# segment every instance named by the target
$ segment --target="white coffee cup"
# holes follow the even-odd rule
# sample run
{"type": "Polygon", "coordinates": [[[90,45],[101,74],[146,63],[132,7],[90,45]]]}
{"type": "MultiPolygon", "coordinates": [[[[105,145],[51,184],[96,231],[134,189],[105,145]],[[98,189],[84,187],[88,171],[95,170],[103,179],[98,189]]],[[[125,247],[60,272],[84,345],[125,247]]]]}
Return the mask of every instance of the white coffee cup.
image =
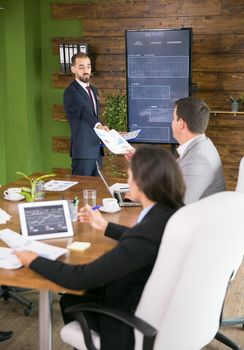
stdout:
{"type": "Polygon", "coordinates": [[[21,188],[10,188],[4,191],[4,195],[5,199],[12,200],[14,201],[15,199],[16,201],[24,198],[23,197],[20,193],[21,192],[21,188]]]}
{"type": "Polygon", "coordinates": [[[119,206],[117,200],[113,198],[105,198],[102,200],[103,206],[104,208],[108,210],[114,210],[118,208],[119,206]]]}

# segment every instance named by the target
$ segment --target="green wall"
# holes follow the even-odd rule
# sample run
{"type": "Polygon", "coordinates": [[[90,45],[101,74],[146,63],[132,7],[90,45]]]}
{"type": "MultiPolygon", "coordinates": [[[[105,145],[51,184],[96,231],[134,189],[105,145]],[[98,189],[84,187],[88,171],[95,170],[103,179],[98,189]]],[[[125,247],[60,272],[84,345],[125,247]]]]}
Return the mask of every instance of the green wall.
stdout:
{"type": "Polygon", "coordinates": [[[69,154],[54,153],[52,150],[52,136],[69,136],[70,132],[68,123],[59,122],[52,120],[52,110],[53,104],[62,104],[63,98],[63,89],[52,88],[52,72],[59,72],[59,59],[58,55],[52,55],[51,42],[52,37],[80,37],[82,32],[81,20],[55,20],[51,19],[51,13],[50,6],[51,0],[41,0],[41,16],[42,38],[42,86],[43,108],[43,119],[44,141],[44,154],[45,170],[50,173],[54,167],[69,168],[70,166],[70,161],[69,154]]]}
{"type": "Polygon", "coordinates": [[[1,81],[0,100],[3,104],[0,111],[1,127],[1,147],[0,182],[3,183],[17,179],[16,171],[20,170],[29,173],[43,168],[42,134],[41,86],[41,72],[40,68],[41,64],[40,49],[40,20],[39,1],[23,0],[14,0],[8,1],[0,0],[0,5],[5,9],[0,11],[1,31],[1,72],[3,72],[1,81]]]}
{"type": "MultiPolygon", "coordinates": [[[[5,147],[5,118],[4,120],[5,112],[4,93],[5,89],[4,88],[5,76],[4,61],[3,48],[5,48],[5,36],[4,15],[4,11],[0,10],[0,40],[2,48],[2,53],[0,57],[0,78],[1,76],[0,85],[0,184],[5,182],[6,176],[6,168],[5,147]]],[[[0,7],[1,5],[1,0],[0,2],[0,7]]]]}
{"type": "Polygon", "coordinates": [[[53,89],[52,84],[52,72],[59,71],[59,57],[51,52],[51,37],[80,37],[82,33],[81,20],[51,20],[50,0],[0,0],[0,5],[5,9],[0,11],[0,33],[1,47],[0,70],[1,81],[0,88],[0,184],[9,183],[17,178],[16,171],[22,171],[28,174],[39,171],[51,172],[53,167],[70,167],[69,154],[60,154],[52,152],[52,136],[69,136],[69,125],[52,120],[52,105],[62,103],[63,89],[53,89]]]}

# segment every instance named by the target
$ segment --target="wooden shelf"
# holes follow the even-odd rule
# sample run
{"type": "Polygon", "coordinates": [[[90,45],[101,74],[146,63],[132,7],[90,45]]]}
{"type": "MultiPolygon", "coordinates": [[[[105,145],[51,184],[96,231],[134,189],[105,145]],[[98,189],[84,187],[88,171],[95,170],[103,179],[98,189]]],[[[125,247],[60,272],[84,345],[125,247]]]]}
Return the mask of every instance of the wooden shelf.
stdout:
{"type": "Polygon", "coordinates": [[[236,111],[238,112],[230,111],[225,111],[221,110],[223,111],[217,110],[213,110],[212,109],[211,114],[214,114],[216,116],[218,114],[229,114],[234,116],[239,115],[244,115],[244,111],[236,111]]]}

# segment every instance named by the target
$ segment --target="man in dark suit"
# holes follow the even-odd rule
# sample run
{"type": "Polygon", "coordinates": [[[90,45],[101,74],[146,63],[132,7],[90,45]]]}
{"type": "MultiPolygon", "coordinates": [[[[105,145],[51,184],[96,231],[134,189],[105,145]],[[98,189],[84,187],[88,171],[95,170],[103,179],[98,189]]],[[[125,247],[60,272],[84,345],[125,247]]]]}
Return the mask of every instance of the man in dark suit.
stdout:
{"type": "MultiPolygon", "coordinates": [[[[153,268],[166,224],[171,215],[181,206],[185,188],[180,170],[172,155],[165,149],[154,146],[144,146],[137,149],[130,163],[128,182],[130,187],[132,200],[141,202],[143,208],[134,227],[130,228],[113,223],[108,223],[99,212],[88,207],[84,207],[80,213],[80,221],[89,224],[94,228],[105,232],[105,235],[118,241],[117,246],[107,253],[95,260],[85,265],[69,265],[59,261],[53,261],[40,257],[31,252],[16,252],[22,263],[51,280],[65,287],[78,290],[87,289],[87,293],[83,296],[77,296],[66,294],[62,297],[61,308],[66,323],[72,320],[64,312],[65,307],[87,301],[97,301],[106,306],[113,307],[134,313],[145,285],[153,268]]],[[[133,330],[119,322],[106,317],[98,317],[94,313],[86,315],[89,326],[101,334],[101,349],[112,350],[134,350],[134,341],[133,330]]]]}
{"type": "Polygon", "coordinates": [[[98,128],[108,130],[107,126],[102,125],[99,119],[99,113],[98,92],[96,88],[89,84],[91,73],[91,62],[89,57],[83,53],[77,53],[72,57],[71,70],[75,76],[75,80],[68,86],[64,92],[64,107],[71,130],[71,142],[70,155],[72,159],[72,175],[98,176],[96,165],[96,161],[102,163],[100,144],[100,140],[93,129],[94,128],[98,128]]]}

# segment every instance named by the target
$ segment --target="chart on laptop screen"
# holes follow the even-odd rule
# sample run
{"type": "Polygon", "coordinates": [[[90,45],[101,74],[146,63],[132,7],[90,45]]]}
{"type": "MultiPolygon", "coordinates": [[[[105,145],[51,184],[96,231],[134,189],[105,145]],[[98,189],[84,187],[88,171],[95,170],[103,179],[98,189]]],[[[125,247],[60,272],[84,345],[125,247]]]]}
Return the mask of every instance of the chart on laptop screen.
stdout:
{"type": "Polygon", "coordinates": [[[67,227],[65,217],[62,205],[56,205],[54,206],[32,207],[24,209],[25,216],[26,220],[27,229],[29,236],[44,234],[55,232],[67,232],[67,227]]]}

